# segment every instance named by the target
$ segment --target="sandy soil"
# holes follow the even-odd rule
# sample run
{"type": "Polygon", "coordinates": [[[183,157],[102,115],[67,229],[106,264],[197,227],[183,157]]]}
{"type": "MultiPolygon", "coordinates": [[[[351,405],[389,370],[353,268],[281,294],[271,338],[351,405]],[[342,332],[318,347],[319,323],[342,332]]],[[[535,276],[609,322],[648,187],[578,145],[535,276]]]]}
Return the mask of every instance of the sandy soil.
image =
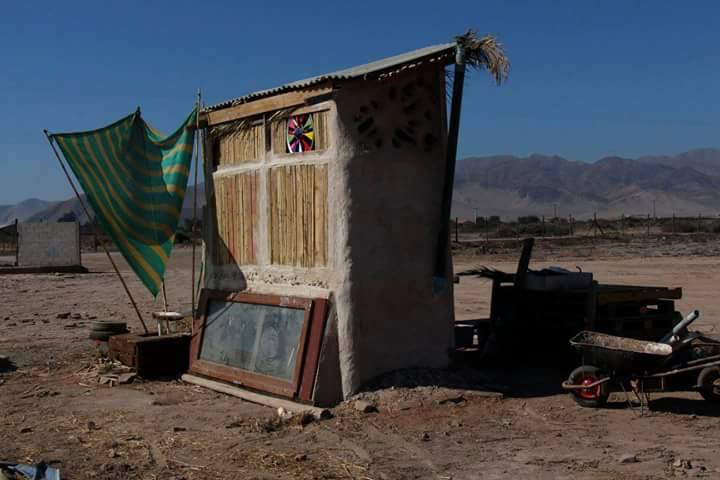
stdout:
{"type": "MultiPolygon", "coordinates": [[[[608,408],[593,410],[579,407],[557,387],[568,369],[478,370],[459,369],[448,372],[409,372],[396,378],[408,387],[380,390],[360,395],[377,404],[378,413],[360,413],[350,401],[333,410],[334,419],[302,425],[296,420],[277,422],[275,411],[176,381],[144,381],[112,388],[89,381],[83,374],[93,363],[93,345],[86,337],[93,318],[123,320],[140,329],[131,307],[102,255],[90,254],[83,258],[92,273],[85,275],[26,275],[0,276],[0,352],[10,356],[18,369],[0,373],[0,461],[52,461],[71,479],[178,479],[318,478],[361,479],[590,478],[595,479],[720,478],[718,409],[691,393],[655,398],[644,416],[617,397],[608,408]],[[58,319],[57,314],[69,312],[76,318],[58,319]],[[504,391],[502,397],[487,391],[504,391]]],[[[669,243],[661,240],[636,244],[614,243],[567,246],[539,243],[532,267],[558,265],[573,268],[577,264],[603,282],[683,286],[682,311],[698,307],[704,314],[697,326],[707,332],[720,329],[715,287],[720,279],[720,241],[669,243]]],[[[514,271],[518,249],[474,245],[456,250],[456,270],[485,265],[514,271]]],[[[488,316],[489,285],[482,280],[465,276],[456,288],[458,319],[488,316]]],[[[190,257],[188,249],[175,251],[168,273],[168,293],[171,309],[189,309],[190,257]]],[[[160,308],[122,264],[129,283],[145,314],[160,308]]]]}

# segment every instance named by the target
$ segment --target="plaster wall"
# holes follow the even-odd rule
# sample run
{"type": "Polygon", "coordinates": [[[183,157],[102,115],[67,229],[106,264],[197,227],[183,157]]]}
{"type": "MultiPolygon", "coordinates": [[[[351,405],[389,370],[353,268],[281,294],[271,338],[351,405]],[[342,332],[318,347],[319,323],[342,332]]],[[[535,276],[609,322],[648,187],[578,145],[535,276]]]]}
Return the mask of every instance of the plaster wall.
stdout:
{"type": "Polygon", "coordinates": [[[77,222],[57,222],[53,223],[18,223],[19,240],[18,261],[18,266],[74,266],[81,265],[79,226],[77,222]]]}
{"type": "Polygon", "coordinates": [[[338,115],[336,173],[333,183],[338,190],[333,200],[340,214],[334,227],[337,235],[335,273],[331,287],[336,299],[338,339],[343,394],[346,398],[377,375],[397,369],[416,366],[443,367],[449,363],[449,351],[453,344],[453,295],[450,269],[445,273],[443,281],[434,280],[445,169],[445,113],[444,70],[436,68],[416,70],[368,85],[340,90],[335,98],[338,115]]]}

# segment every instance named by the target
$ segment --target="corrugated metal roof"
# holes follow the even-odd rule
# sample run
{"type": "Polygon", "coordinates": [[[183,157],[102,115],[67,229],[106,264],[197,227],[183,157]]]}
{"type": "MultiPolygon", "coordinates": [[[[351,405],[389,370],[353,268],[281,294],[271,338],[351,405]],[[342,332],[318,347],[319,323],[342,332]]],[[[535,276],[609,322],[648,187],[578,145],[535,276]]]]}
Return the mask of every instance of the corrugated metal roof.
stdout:
{"type": "Polygon", "coordinates": [[[330,80],[347,80],[356,79],[371,75],[387,73],[413,67],[421,63],[428,61],[432,62],[452,58],[457,44],[452,42],[419,49],[358,66],[289,83],[270,89],[258,91],[230,100],[206,107],[205,111],[213,111],[288,91],[305,88],[330,80]]]}

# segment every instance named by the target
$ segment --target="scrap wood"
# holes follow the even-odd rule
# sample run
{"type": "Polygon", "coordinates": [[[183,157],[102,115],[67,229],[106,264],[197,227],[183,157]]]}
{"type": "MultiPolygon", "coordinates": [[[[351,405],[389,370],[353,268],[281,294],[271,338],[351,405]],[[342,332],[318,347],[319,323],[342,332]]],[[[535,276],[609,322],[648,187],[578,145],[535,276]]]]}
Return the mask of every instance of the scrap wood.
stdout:
{"type": "Polygon", "coordinates": [[[465,276],[474,275],[486,278],[504,278],[508,276],[512,276],[513,275],[490,267],[485,266],[481,266],[478,268],[472,269],[457,273],[458,276],[465,276]]]}

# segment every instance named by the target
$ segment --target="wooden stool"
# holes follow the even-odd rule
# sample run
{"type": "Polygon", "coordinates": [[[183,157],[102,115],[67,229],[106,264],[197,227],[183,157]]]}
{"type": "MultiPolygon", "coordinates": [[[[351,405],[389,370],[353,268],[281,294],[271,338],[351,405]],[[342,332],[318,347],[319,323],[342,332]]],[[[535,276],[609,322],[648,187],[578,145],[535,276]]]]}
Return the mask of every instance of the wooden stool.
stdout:
{"type": "Polygon", "coordinates": [[[158,330],[158,336],[162,336],[163,323],[165,330],[166,334],[170,334],[170,322],[175,322],[183,320],[185,317],[182,313],[176,312],[154,312],[153,315],[157,322],[158,330]]]}

